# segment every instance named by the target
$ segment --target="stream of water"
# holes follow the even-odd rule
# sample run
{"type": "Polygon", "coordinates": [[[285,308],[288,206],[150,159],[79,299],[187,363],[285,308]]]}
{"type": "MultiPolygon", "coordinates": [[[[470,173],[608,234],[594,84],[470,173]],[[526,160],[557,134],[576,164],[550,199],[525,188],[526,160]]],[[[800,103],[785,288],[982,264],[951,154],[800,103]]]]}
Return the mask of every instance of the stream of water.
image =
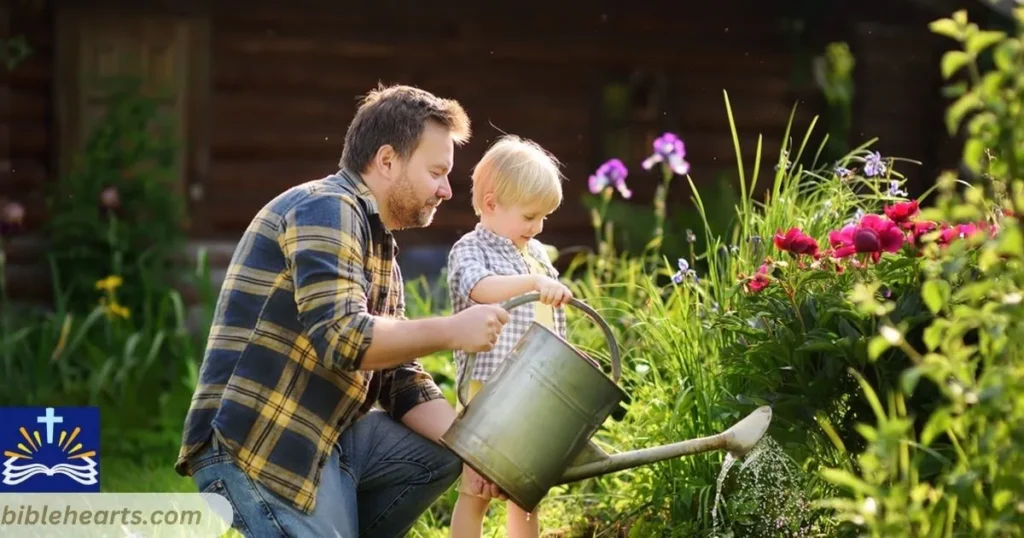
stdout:
{"type": "Polygon", "coordinates": [[[735,477],[735,489],[730,495],[729,509],[742,512],[744,521],[751,531],[757,530],[757,535],[796,536],[818,536],[819,530],[804,491],[804,473],[795,462],[790,459],[775,440],[766,434],[746,456],[737,460],[727,453],[717,480],[714,504],[712,510],[713,536],[720,537],[732,536],[730,529],[720,528],[723,524],[721,512],[724,507],[723,492],[730,470],[740,461],[735,477]]]}

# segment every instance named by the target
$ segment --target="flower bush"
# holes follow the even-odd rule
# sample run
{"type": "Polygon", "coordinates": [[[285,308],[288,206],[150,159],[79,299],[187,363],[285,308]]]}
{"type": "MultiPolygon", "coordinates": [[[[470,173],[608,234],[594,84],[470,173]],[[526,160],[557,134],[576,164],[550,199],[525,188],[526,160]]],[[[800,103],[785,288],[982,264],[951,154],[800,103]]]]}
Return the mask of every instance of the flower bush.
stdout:
{"type": "MultiPolygon", "coordinates": [[[[804,156],[810,131],[801,145],[782,147],[764,203],[757,201],[758,165],[747,181],[743,162],[739,164],[741,198],[733,227],[720,234],[705,226],[702,251],[688,238],[689,252],[666,252],[658,225],[640,257],[617,253],[604,211],[616,194],[628,198],[628,165],[614,158],[597,170],[590,184],[595,199],[594,226],[601,249],[575,255],[568,277],[577,294],[609,319],[625,352],[622,383],[632,398],[625,418],[608,423],[595,439],[612,451],[663,444],[719,432],[758,405],[772,405],[774,417],[766,444],[780,449],[722,477],[722,454],[707,454],[662,462],[552,490],[541,516],[545,526],[577,537],[597,532],[636,536],[809,536],[1021,535],[1024,487],[1017,447],[1023,436],[1021,286],[1024,248],[1018,215],[1023,202],[1020,89],[995,90],[992,74],[976,77],[988,90],[967,87],[965,95],[998,94],[985,105],[973,104],[964,160],[985,154],[971,182],[946,172],[922,198],[908,198],[900,160],[870,149],[870,142],[831,163],[804,156]]],[[[640,166],[662,172],[653,207],[654,223],[664,222],[666,192],[676,180],[686,179],[701,221],[708,222],[701,195],[680,164],[684,146],[679,136],[667,132],[653,143],[651,157],[640,166]]],[[[998,78],[1003,85],[1021,84],[1021,50],[967,25],[960,13],[935,25],[975,46],[996,47],[1003,66],[1017,75],[998,78]]],[[[594,357],[603,356],[604,342],[588,321],[570,312],[570,341],[594,357]]],[[[959,100],[949,114],[964,116],[959,100]]]]}

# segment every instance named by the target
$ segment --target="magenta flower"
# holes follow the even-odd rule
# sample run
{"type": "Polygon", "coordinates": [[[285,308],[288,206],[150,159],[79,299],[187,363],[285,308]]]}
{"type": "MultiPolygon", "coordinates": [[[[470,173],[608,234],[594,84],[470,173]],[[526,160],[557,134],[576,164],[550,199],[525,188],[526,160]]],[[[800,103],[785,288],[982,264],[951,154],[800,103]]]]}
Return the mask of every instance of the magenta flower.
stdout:
{"type": "Polygon", "coordinates": [[[678,136],[672,133],[665,133],[653,142],[653,154],[642,162],[642,166],[645,170],[649,170],[655,165],[659,163],[666,163],[673,172],[680,175],[684,175],[688,173],[690,164],[684,159],[686,153],[684,144],[678,136]]]}
{"type": "Polygon", "coordinates": [[[941,228],[941,232],[939,237],[936,242],[942,246],[947,246],[957,239],[964,239],[981,231],[977,225],[972,223],[958,224],[951,226],[944,223],[941,228]]]}
{"type": "Polygon", "coordinates": [[[799,228],[794,227],[789,229],[786,233],[782,233],[781,230],[776,233],[773,239],[776,247],[781,250],[790,252],[795,255],[808,255],[815,256],[818,254],[819,248],[817,241],[812,237],[806,234],[799,228]]]}
{"type": "Polygon", "coordinates": [[[903,247],[905,236],[896,223],[878,215],[867,214],[856,224],[850,224],[838,231],[830,232],[829,239],[831,246],[835,249],[833,256],[837,258],[842,258],[850,256],[856,253],[871,253],[872,261],[877,262],[880,258],[882,252],[897,252],[903,247]]]}
{"type": "Polygon", "coordinates": [[[591,193],[597,194],[607,187],[612,187],[618,191],[623,197],[627,199],[631,197],[632,193],[627,186],[625,180],[628,175],[628,170],[620,159],[611,159],[600,166],[594,174],[590,176],[588,184],[591,193]]]}
{"type": "Polygon", "coordinates": [[[746,286],[750,293],[758,293],[767,287],[771,282],[771,268],[767,262],[759,267],[754,275],[747,279],[746,286]]]}

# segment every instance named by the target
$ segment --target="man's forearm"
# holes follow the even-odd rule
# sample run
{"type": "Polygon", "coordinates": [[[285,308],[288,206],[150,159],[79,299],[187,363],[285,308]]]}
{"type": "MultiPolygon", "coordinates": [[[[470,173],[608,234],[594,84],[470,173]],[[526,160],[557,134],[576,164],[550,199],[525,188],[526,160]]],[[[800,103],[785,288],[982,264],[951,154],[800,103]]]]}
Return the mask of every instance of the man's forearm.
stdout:
{"type": "Polygon", "coordinates": [[[538,280],[534,275],[496,275],[483,278],[474,286],[470,294],[470,298],[477,303],[493,304],[502,302],[535,290],[538,280]]]}
{"type": "Polygon", "coordinates": [[[436,317],[412,320],[402,320],[375,316],[373,323],[371,344],[366,350],[360,365],[361,370],[375,370],[394,367],[433,353],[451,349],[453,340],[449,326],[449,317],[436,317]]]}

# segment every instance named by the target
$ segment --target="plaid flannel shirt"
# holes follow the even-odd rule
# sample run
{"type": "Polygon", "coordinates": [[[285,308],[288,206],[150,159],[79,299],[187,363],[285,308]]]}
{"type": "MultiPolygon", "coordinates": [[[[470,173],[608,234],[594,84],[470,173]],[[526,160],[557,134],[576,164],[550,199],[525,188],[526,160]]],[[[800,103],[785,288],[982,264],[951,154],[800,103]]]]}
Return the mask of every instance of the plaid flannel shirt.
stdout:
{"type": "Polygon", "coordinates": [[[396,260],[397,246],[379,216],[377,203],[358,174],[344,170],[334,175],[291,188],[270,202],[255,216],[236,249],[221,290],[199,378],[185,422],[176,471],[183,476],[191,475],[190,460],[214,434],[244,472],[306,513],[313,511],[322,468],[343,430],[377,404],[397,420],[417,404],[444,396],[417,361],[382,371],[365,371],[359,367],[371,340],[375,316],[404,318],[404,283],[396,260]]]}
{"type": "MultiPolygon", "coordinates": [[[[477,303],[470,298],[470,293],[479,281],[486,277],[494,275],[520,275],[529,273],[529,267],[522,254],[509,239],[499,236],[478,223],[473,231],[466,234],[455,243],[449,252],[447,281],[453,309],[456,313],[477,303]]],[[[529,328],[534,318],[534,301],[509,310],[509,320],[505,325],[494,348],[490,351],[477,354],[473,371],[469,378],[486,382],[529,328]]],[[[534,239],[527,243],[528,252],[543,264],[549,277],[558,279],[558,272],[551,263],[546,251],[540,242],[534,239]]],[[[554,331],[564,338],[566,331],[566,321],[564,308],[554,308],[554,331]]],[[[458,380],[462,378],[467,356],[465,352],[458,350],[453,353],[457,363],[458,380]]]]}

